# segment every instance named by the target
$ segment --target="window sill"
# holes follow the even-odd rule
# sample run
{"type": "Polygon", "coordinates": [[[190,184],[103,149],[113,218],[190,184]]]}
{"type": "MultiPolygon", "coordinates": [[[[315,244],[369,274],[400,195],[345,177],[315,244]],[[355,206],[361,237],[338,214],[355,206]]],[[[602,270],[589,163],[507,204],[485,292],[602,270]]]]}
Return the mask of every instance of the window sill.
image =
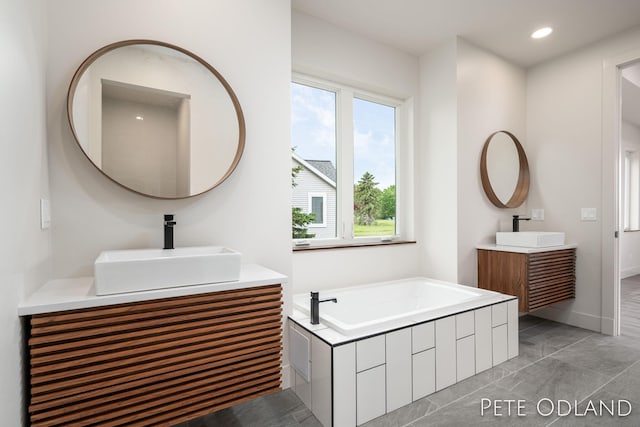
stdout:
{"type": "Polygon", "coordinates": [[[345,249],[354,248],[386,246],[410,244],[414,244],[418,243],[414,240],[397,240],[399,241],[383,242],[372,242],[360,243],[338,244],[333,244],[310,246],[305,246],[293,247],[291,251],[295,252],[311,251],[320,250],[345,249]]]}

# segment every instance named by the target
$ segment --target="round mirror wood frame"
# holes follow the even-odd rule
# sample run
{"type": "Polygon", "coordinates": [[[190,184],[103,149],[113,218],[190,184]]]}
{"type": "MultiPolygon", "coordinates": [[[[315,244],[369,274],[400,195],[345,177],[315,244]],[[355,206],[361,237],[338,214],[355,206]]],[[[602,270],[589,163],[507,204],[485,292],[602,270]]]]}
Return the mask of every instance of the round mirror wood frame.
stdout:
{"type": "Polygon", "coordinates": [[[246,133],[244,116],[238,99],[229,84],[216,69],[200,57],[189,51],[178,46],[156,40],[140,39],[132,39],[109,44],[95,51],[83,61],[76,71],[71,81],[67,95],[67,116],[75,140],[85,156],[101,173],[115,183],[137,194],[158,199],[180,199],[192,197],[205,193],[218,186],[230,176],[236,168],[244,151],[246,133]],[[74,97],[81,78],[93,63],[104,55],[116,49],[136,45],[148,45],[170,49],[178,52],[194,60],[208,70],[224,89],[235,111],[238,127],[237,135],[238,139],[235,155],[225,171],[220,172],[220,177],[203,189],[191,194],[175,196],[167,196],[147,193],[131,187],[121,182],[116,178],[103,171],[94,161],[85,150],[79,138],[74,121],[74,97]]]}
{"type": "Polygon", "coordinates": [[[493,133],[487,138],[482,149],[480,169],[482,186],[489,200],[496,206],[500,208],[517,208],[525,201],[528,195],[530,183],[530,178],[529,167],[525,151],[516,136],[509,131],[501,130],[493,133]],[[517,182],[513,193],[507,202],[503,202],[496,194],[491,184],[487,167],[487,154],[492,137],[500,133],[504,133],[510,137],[514,144],[518,154],[519,170],[517,182]]]}

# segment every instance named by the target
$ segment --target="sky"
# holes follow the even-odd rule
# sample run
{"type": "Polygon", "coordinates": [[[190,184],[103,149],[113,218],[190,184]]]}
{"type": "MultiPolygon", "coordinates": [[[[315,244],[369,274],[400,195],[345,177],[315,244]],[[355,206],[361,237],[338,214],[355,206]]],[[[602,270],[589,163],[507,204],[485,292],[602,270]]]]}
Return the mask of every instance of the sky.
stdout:
{"type": "MultiPolygon", "coordinates": [[[[365,172],[370,172],[379,184],[377,188],[384,189],[395,183],[395,108],[356,98],[353,103],[354,109],[353,117],[354,123],[354,183],[356,183],[365,172]]],[[[292,127],[291,133],[293,146],[297,155],[306,160],[329,160],[336,166],[336,93],[304,85],[292,83],[291,87],[292,127]]]]}

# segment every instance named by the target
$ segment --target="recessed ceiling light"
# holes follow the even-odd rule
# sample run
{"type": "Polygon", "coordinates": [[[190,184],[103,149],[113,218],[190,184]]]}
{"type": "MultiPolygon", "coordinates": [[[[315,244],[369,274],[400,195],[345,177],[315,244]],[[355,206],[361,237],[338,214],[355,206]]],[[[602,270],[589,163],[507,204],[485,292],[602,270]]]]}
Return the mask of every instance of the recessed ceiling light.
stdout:
{"type": "Polygon", "coordinates": [[[144,120],[144,117],[139,115],[135,117],[135,119],[140,121],[144,120]]]}
{"type": "Polygon", "coordinates": [[[546,37],[552,33],[553,29],[550,27],[544,27],[535,31],[531,34],[531,38],[538,39],[546,37]]]}

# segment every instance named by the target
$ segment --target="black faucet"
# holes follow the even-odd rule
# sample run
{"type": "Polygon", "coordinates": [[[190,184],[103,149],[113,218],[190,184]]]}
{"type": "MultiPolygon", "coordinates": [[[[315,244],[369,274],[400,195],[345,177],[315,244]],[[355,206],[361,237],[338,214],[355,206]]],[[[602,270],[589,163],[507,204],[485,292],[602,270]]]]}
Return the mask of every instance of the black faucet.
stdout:
{"type": "Polygon", "coordinates": [[[322,302],[332,302],[337,303],[337,298],[330,298],[322,300],[319,299],[319,292],[313,292],[312,290],[311,295],[310,309],[311,319],[311,324],[315,325],[319,324],[319,304],[322,302]]]}
{"type": "Polygon", "coordinates": [[[512,226],[512,231],[515,232],[519,232],[519,221],[528,221],[532,218],[520,218],[520,216],[518,215],[513,215],[512,226]]]}
{"type": "Polygon", "coordinates": [[[173,228],[177,223],[174,220],[174,214],[164,214],[164,249],[174,249],[173,228]]]}

